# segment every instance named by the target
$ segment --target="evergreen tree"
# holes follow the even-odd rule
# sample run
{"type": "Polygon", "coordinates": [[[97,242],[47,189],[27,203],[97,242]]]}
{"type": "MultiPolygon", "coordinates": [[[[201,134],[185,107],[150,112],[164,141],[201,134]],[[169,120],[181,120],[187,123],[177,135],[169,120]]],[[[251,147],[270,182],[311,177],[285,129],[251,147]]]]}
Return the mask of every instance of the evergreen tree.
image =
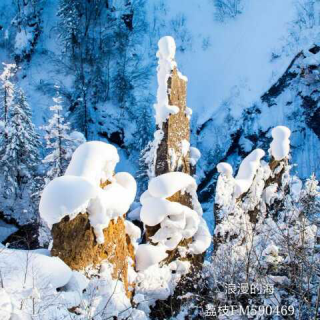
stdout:
{"type": "Polygon", "coordinates": [[[4,68],[3,72],[0,76],[0,80],[2,84],[1,89],[2,111],[1,117],[4,122],[4,124],[6,124],[8,117],[8,113],[11,105],[13,101],[14,89],[14,85],[11,80],[14,75],[15,75],[17,68],[18,67],[14,64],[7,64],[3,63],[4,68]]]}
{"type": "Polygon", "coordinates": [[[31,111],[24,94],[20,88],[13,99],[12,110],[10,110],[5,131],[5,135],[3,135],[0,147],[0,163],[2,179],[2,194],[5,199],[13,198],[14,199],[22,199],[24,192],[29,193],[29,197],[32,194],[34,185],[34,177],[36,173],[39,157],[38,151],[39,145],[39,138],[31,119],[31,111]]]}
{"type": "MultiPolygon", "coordinates": [[[[70,127],[70,123],[66,122],[62,114],[62,99],[58,90],[56,96],[52,100],[56,103],[49,108],[53,113],[53,115],[49,122],[47,126],[41,128],[47,132],[44,137],[46,141],[46,148],[50,151],[43,161],[48,167],[47,175],[44,181],[47,183],[56,177],[63,175],[65,171],[69,161],[75,148],[74,144],[71,139],[69,135],[70,127]]],[[[57,86],[56,89],[60,89],[57,86]]]]}

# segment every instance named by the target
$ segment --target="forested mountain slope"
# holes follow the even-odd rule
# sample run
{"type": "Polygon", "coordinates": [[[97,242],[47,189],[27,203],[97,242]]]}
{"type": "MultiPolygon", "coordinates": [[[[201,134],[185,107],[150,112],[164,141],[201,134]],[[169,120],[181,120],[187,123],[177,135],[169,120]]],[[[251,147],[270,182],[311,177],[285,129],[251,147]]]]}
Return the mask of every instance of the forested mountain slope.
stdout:
{"type": "Polygon", "coordinates": [[[61,101],[61,114],[69,123],[66,134],[76,131],[82,133],[87,140],[100,140],[110,142],[118,148],[122,161],[118,168],[140,176],[139,160],[141,152],[152,138],[154,130],[153,106],[156,93],[156,43],[162,35],[173,35],[178,45],[177,58],[181,70],[188,78],[188,106],[193,110],[192,137],[193,144],[201,151],[202,157],[198,164],[197,175],[200,186],[200,199],[206,207],[208,220],[212,220],[212,206],[216,173],[216,164],[223,160],[237,167],[241,158],[257,147],[266,147],[270,141],[270,128],[279,125],[287,125],[292,131],[292,162],[298,164],[299,175],[304,178],[315,172],[319,175],[319,95],[317,87],[319,83],[318,69],[319,61],[317,42],[319,38],[319,4],[317,0],[256,0],[235,1],[238,6],[229,12],[219,5],[219,1],[203,0],[189,0],[182,5],[181,1],[107,0],[92,1],[80,0],[48,0],[44,1],[2,0],[0,6],[0,60],[7,63],[17,63],[19,69],[11,80],[17,89],[22,88],[33,115],[33,121],[39,136],[39,167],[33,175],[42,177],[48,169],[48,164],[41,161],[51,150],[45,142],[46,130],[41,129],[52,117],[52,98],[57,96],[57,85],[61,101]]]}

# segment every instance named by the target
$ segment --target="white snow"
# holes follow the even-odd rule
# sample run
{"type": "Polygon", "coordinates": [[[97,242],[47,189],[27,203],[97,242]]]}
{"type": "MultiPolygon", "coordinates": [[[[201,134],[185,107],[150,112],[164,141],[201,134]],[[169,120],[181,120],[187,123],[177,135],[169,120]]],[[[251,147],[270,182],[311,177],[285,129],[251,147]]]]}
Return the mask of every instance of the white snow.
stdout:
{"type": "Polygon", "coordinates": [[[15,39],[15,49],[20,53],[24,50],[28,51],[29,50],[31,46],[31,42],[33,38],[33,36],[31,32],[28,32],[24,30],[19,31],[21,32],[17,32],[15,39]]]}
{"type": "Polygon", "coordinates": [[[250,153],[242,162],[239,168],[238,173],[235,179],[235,183],[234,196],[237,198],[244,193],[248,191],[253,181],[255,175],[259,166],[260,166],[260,162],[261,158],[265,155],[265,152],[261,149],[256,149],[250,153]]]}
{"type": "Polygon", "coordinates": [[[231,165],[225,162],[222,162],[217,165],[217,170],[220,174],[230,177],[233,175],[233,169],[231,165]]]}
{"type": "Polygon", "coordinates": [[[284,159],[284,158],[288,157],[290,150],[290,141],[289,136],[290,138],[291,133],[290,129],[284,126],[277,126],[272,130],[272,134],[273,140],[270,147],[271,153],[271,154],[275,160],[279,161],[284,159]]]}
{"type": "Polygon", "coordinates": [[[195,166],[201,157],[201,153],[200,150],[195,147],[190,147],[190,164],[193,166],[195,166]]]}
{"type": "Polygon", "coordinates": [[[11,302],[10,297],[7,293],[4,288],[0,288],[0,316],[1,320],[8,320],[11,318],[12,306],[11,302]]]}
{"type": "Polygon", "coordinates": [[[127,214],[127,219],[132,221],[136,220],[140,220],[140,216],[141,206],[140,206],[136,208],[131,211],[127,214]]]}
{"type": "Polygon", "coordinates": [[[186,157],[188,153],[190,150],[190,145],[189,141],[188,141],[185,139],[184,138],[181,142],[181,151],[183,156],[186,157]]]}
{"type": "Polygon", "coordinates": [[[205,251],[211,243],[211,235],[209,243],[204,241],[204,236],[200,240],[200,235],[209,234],[208,228],[204,220],[201,218],[202,210],[196,195],[197,184],[193,178],[187,174],[180,172],[170,172],[153,178],[150,182],[148,188],[141,196],[140,201],[142,205],[140,213],[140,218],[143,223],[148,226],[155,226],[160,224],[160,228],[157,231],[151,238],[152,242],[159,246],[167,248],[167,250],[174,250],[183,239],[187,239],[195,237],[192,251],[197,252],[201,250],[205,251]],[[185,192],[189,193],[192,201],[193,209],[179,203],[167,200],[167,198],[175,194],[180,191],[182,194],[185,192]],[[199,230],[200,223],[202,223],[201,229],[207,230],[199,230]],[[202,240],[202,246],[200,243],[202,240]]]}
{"type": "Polygon", "coordinates": [[[73,176],[62,176],[53,180],[47,185],[42,194],[39,208],[41,217],[46,221],[49,226],[59,222],[63,218],[68,215],[72,220],[77,214],[86,212],[86,210],[91,199],[97,197],[98,193],[98,189],[89,181],[81,177],[73,176]]]}
{"type": "MultiPolygon", "coordinates": [[[[191,108],[187,107],[186,108],[185,113],[186,117],[190,120],[193,112],[191,108]]],[[[186,80],[187,82],[187,79],[186,80]]]]}
{"type": "Polygon", "coordinates": [[[115,166],[119,159],[116,148],[103,142],[93,141],[82,144],[78,147],[74,153],[66,172],[65,176],[56,178],[47,185],[43,192],[40,202],[40,215],[46,221],[49,226],[59,222],[63,218],[68,215],[72,220],[77,214],[88,212],[91,225],[94,229],[96,237],[98,243],[104,243],[104,237],[103,230],[108,227],[110,220],[123,216],[129,209],[135,197],[137,189],[136,181],[129,173],[121,172],[114,175],[115,166]],[[111,182],[102,189],[100,184],[108,180],[111,182]]]}
{"type": "Polygon", "coordinates": [[[174,60],[176,48],[174,39],[170,36],[165,36],[160,39],[158,43],[158,49],[157,56],[159,60],[158,62],[157,75],[158,83],[157,98],[157,102],[154,106],[156,113],[156,123],[161,130],[162,126],[162,123],[165,122],[170,114],[177,114],[180,110],[177,106],[169,105],[168,96],[168,88],[167,84],[172,70],[176,67],[176,63],[174,60]]]}
{"type": "Polygon", "coordinates": [[[60,258],[47,256],[33,251],[6,249],[1,249],[0,256],[0,267],[5,284],[5,288],[12,290],[16,290],[19,288],[44,288],[49,285],[53,288],[58,288],[67,284],[71,278],[72,274],[71,270],[60,258]]]}
{"type": "Polygon", "coordinates": [[[139,244],[136,254],[136,267],[138,271],[142,271],[156,264],[157,264],[163,260],[168,256],[166,252],[166,247],[162,246],[154,246],[150,244],[141,244],[140,246],[139,244]]]}
{"type": "Polygon", "coordinates": [[[165,199],[153,197],[149,197],[143,201],[141,210],[140,214],[140,218],[145,224],[150,226],[154,226],[158,224],[162,221],[169,215],[179,215],[183,213],[184,208],[181,204],[174,202],[169,201],[165,199]]]}
{"type": "Polygon", "coordinates": [[[126,234],[130,235],[129,236],[133,241],[133,242],[140,238],[141,236],[141,232],[140,228],[135,225],[130,221],[126,220],[125,223],[126,234]]]}
{"type": "Polygon", "coordinates": [[[72,271],[72,275],[70,279],[66,285],[65,284],[64,288],[66,291],[71,291],[78,292],[80,296],[87,287],[89,283],[89,281],[87,277],[86,277],[81,273],[77,271],[72,271]]]}
{"type": "Polygon", "coordinates": [[[173,60],[175,56],[176,50],[176,45],[174,40],[173,37],[169,36],[165,36],[160,39],[158,43],[159,50],[158,53],[158,57],[164,59],[173,60]]]}
{"type": "Polygon", "coordinates": [[[98,189],[98,196],[90,202],[87,208],[91,225],[94,229],[98,244],[104,242],[103,228],[108,227],[110,220],[123,216],[129,209],[131,204],[134,200],[137,188],[135,180],[129,173],[122,172],[116,174],[113,178],[114,182],[108,185],[103,189],[98,189]]]}
{"type": "Polygon", "coordinates": [[[86,138],[85,137],[81,132],[77,131],[72,131],[69,136],[70,136],[71,139],[76,141],[80,144],[79,145],[86,142],[86,138]]]}
{"type": "Polygon", "coordinates": [[[160,198],[166,198],[171,196],[177,192],[188,188],[192,188],[196,189],[197,185],[194,178],[184,173],[180,172],[169,172],[154,178],[150,181],[149,185],[148,190],[152,196],[160,198]]]}
{"type": "Polygon", "coordinates": [[[200,223],[197,231],[195,235],[194,236],[194,240],[189,246],[189,253],[194,254],[200,254],[204,252],[210,247],[212,239],[211,235],[209,231],[205,220],[201,217],[200,219],[200,223]]]}
{"type": "Polygon", "coordinates": [[[91,141],[83,144],[78,147],[73,154],[69,165],[66,171],[65,175],[77,176],[81,176],[91,181],[94,185],[99,186],[101,182],[111,179],[116,165],[119,161],[119,157],[117,151],[115,147],[109,144],[99,141],[91,141]]]}

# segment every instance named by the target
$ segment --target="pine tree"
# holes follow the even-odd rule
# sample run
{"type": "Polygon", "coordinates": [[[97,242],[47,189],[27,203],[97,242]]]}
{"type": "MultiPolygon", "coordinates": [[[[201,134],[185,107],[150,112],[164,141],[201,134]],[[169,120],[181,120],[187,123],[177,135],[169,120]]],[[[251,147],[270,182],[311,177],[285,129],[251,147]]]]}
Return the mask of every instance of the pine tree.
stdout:
{"type": "MultiPolygon", "coordinates": [[[[71,139],[69,135],[70,127],[70,123],[66,122],[62,114],[62,99],[60,95],[59,91],[57,91],[56,97],[52,98],[55,104],[49,108],[53,113],[53,115],[49,122],[47,126],[41,128],[46,131],[45,137],[46,143],[46,148],[50,151],[43,161],[48,167],[47,175],[44,181],[47,183],[56,177],[63,175],[65,171],[69,161],[75,148],[74,144],[71,139]]],[[[60,89],[57,86],[56,89],[60,89]]]]}
{"type": "Polygon", "coordinates": [[[26,186],[29,193],[32,194],[34,183],[34,177],[36,173],[39,157],[38,151],[39,145],[39,137],[32,122],[32,117],[30,108],[25,98],[23,91],[20,88],[13,99],[12,108],[9,113],[6,127],[5,134],[2,138],[0,149],[1,158],[0,163],[2,179],[2,194],[6,200],[10,197],[22,199],[23,194],[26,190],[26,186]]]}
{"type": "Polygon", "coordinates": [[[11,80],[14,75],[15,75],[17,68],[18,67],[14,64],[7,64],[3,63],[4,68],[3,72],[0,76],[0,80],[2,84],[1,89],[1,97],[3,109],[2,112],[1,117],[4,122],[4,124],[6,124],[8,117],[8,113],[11,105],[13,101],[14,87],[14,85],[11,80]]]}

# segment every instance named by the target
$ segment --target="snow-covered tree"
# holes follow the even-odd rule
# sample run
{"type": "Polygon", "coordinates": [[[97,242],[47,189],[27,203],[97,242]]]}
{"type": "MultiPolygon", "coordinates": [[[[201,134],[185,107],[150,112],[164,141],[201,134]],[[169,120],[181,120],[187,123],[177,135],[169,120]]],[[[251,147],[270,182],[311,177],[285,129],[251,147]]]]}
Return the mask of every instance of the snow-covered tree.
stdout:
{"type": "Polygon", "coordinates": [[[14,93],[14,85],[12,81],[11,81],[17,70],[17,68],[16,64],[9,64],[3,63],[4,69],[1,75],[0,74],[1,88],[1,101],[2,109],[0,118],[4,121],[4,124],[6,124],[10,107],[13,101],[14,93]]]}
{"type": "Polygon", "coordinates": [[[55,104],[49,108],[53,113],[52,117],[49,121],[48,125],[41,127],[46,133],[44,137],[46,142],[46,147],[49,152],[43,161],[47,165],[48,169],[45,180],[46,184],[47,183],[56,177],[63,175],[74,150],[74,143],[70,137],[70,123],[65,121],[63,114],[62,102],[62,98],[59,92],[59,87],[56,86],[57,91],[56,95],[53,99],[55,104]]]}
{"type": "Polygon", "coordinates": [[[8,116],[5,132],[1,137],[0,150],[1,193],[1,206],[4,213],[13,218],[19,223],[25,223],[35,218],[34,209],[32,203],[32,195],[35,190],[35,179],[39,162],[39,138],[32,121],[32,117],[30,108],[23,92],[20,88],[15,94],[8,116]]]}
{"type": "Polygon", "coordinates": [[[294,308],[296,319],[313,319],[317,313],[317,300],[320,281],[319,275],[320,271],[319,267],[320,257],[317,247],[317,226],[319,222],[320,202],[320,191],[315,176],[310,179],[303,185],[302,181],[295,176],[290,176],[289,153],[289,141],[290,131],[284,127],[278,127],[272,130],[273,139],[270,149],[271,161],[267,163],[261,160],[265,153],[260,149],[256,149],[243,160],[236,176],[234,178],[231,166],[225,163],[220,163],[217,168],[220,174],[217,185],[215,210],[216,218],[215,241],[211,275],[213,280],[213,285],[218,291],[215,303],[223,303],[223,299],[242,307],[262,306],[281,309],[288,315],[293,315],[294,308]],[[244,293],[238,287],[242,284],[248,288],[244,293]],[[227,291],[231,286],[233,291],[227,291]]]}

